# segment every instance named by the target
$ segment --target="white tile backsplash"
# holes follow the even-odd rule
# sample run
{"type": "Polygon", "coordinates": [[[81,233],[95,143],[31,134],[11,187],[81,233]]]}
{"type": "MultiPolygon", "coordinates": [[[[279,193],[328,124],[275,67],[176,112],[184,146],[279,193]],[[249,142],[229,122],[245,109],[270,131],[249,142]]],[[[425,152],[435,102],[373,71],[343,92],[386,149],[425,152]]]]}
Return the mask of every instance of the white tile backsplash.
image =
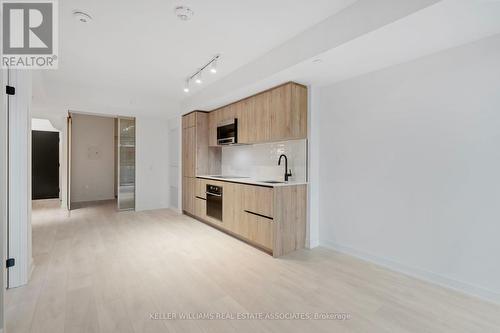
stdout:
{"type": "Polygon", "coordinates": [[[304,139],[270,143],[235,146],[226,146],[222,148],[222,175],[246,176],[261,180],[284,180],[284,160],[282,160],[282,165],[278,166],[278,159],[281,154],[285,154],[288,158],[288,167],[292,172],[291,180],[299,182],[306,182],[307,172],[307,140],[304,139]]]}

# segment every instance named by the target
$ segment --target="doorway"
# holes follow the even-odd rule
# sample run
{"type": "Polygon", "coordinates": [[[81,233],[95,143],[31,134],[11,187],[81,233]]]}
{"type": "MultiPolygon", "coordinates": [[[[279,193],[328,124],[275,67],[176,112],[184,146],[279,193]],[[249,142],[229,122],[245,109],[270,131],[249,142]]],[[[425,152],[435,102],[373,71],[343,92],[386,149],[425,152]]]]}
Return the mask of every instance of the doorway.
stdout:
{"type": "Polygon", "coordinates": [[[32,132],[32,199],[34,200],[59,198],[60,191],[59,180],[59,146],[60,142],[59,137],[59,132],[34,130],[32,132]]]}
{"type": "Polygon", "coordinates": [[[135,210],[135,118],[123,117],[116,117],[76,112],[71,112],[68,117],[67,125],[68,141],[67,162],[68,170],[67,205],[69,210],[85,207],[113,203],[118,210],[135,210]]]}

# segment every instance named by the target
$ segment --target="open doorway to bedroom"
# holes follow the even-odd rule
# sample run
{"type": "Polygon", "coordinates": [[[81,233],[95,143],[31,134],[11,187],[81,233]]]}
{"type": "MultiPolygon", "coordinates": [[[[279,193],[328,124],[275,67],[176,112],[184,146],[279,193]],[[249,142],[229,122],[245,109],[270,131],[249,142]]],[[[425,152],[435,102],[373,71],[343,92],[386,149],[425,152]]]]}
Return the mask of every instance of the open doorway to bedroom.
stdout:
{"type": "Polygon", "coordinates": [[[71,112],[68,117],[68,204],[70,210],[99,205],[113,205],[119,210],[135,210],[135,119],[126,117],[114,117],[71,112]]]}

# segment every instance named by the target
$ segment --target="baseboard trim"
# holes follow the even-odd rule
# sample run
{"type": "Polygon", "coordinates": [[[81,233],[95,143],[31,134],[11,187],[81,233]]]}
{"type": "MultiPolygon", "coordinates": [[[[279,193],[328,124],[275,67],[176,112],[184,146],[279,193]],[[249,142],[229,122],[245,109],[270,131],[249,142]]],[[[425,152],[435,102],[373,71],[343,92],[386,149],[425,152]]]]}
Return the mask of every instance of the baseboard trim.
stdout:
{"type": "Polygon", "coordinates": [[[463,293],[467,295],[477,297],[483,300],[497,304],[500,304],[500,294],[490,290],[467,283],[453,279],[431,272],[412,267],[387,259],[369,254],[365,252],[329,241],[321,240],[320,242],[320,246],[358,258],[383,267],[412,277],[463,293]]]}

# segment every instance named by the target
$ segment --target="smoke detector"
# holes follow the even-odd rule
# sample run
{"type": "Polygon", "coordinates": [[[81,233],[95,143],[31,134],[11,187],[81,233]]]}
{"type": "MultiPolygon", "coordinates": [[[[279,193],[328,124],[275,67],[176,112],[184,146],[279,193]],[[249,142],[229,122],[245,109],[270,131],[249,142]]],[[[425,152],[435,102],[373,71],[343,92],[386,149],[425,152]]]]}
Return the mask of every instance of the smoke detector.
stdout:
{"type": "Polygon", "coordinates": [[[84,23],[89,23],[91,20],[92,22],[92,17],[88,14],[84,12],[79,10],[75,10],[74,12],[73,10],[73,17],[78,21],[84,23]]]}
{"type": "Polygon", "coordinates": [[[179,6],[174,9],[175,13],[178,18],[183,21],[187,21],[191,19],[194,14],[193,9],[192,11],[189,7],[183,6],[179,6]]]}

